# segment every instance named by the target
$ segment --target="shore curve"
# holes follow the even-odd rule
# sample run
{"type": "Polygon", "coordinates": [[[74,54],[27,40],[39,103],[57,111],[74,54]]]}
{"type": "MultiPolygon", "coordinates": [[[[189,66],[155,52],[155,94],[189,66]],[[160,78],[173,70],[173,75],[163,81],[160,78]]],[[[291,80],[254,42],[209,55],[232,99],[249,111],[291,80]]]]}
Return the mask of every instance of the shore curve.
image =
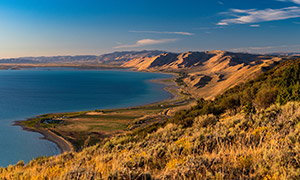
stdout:
{"type": "Polygon", "coordinates": [[[26,126],[22,124],[22,121],[15,121],[13,125],[14,126],[21,126],[22,130],[33,132],[36,132],[41,134],[42,135],[44,136],[41,138],[52,142],[56,144],[61,151],[61,153],[67,152],[74,151],[74,146],[68,141],[62,137],[47,129],[40,129],[26,127],[26,126]]]}

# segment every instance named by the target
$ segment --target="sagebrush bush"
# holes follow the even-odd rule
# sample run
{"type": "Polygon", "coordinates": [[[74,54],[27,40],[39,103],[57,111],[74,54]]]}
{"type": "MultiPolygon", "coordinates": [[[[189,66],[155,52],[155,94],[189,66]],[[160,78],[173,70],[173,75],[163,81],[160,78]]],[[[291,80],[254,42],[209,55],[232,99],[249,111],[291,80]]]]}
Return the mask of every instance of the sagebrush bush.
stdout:
{"type": "Polygon", "coordinates": [[[200,128],[210,126],[212,126],[216,124],[218,120],[213,114],[208,114],[210,115],[205,115],[196,117],[194,121],[194,126],[198,126],[200,128]]]}

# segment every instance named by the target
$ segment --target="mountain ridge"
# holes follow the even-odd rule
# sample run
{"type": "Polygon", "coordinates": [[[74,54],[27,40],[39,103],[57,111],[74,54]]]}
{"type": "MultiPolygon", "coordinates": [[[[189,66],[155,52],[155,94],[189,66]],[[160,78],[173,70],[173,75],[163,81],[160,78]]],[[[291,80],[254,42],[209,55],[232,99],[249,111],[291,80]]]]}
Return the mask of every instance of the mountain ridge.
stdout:
{"type": "Polygon", "coordinates": [[[30,57],[8,58],[0,59],[0,64],[3,63],[34,63],[32,64],[39,63],[111,63],[116,64],[125,62],[138,57],[150,57],[155,56],[159,54],[164,53],[164,51],[154,50],[148,51],[145,50],[141,51],[128,51],[116,52],[99,55],[82,55],[68,56],[70,55],[64,56],[48,56],[30,57]]]}

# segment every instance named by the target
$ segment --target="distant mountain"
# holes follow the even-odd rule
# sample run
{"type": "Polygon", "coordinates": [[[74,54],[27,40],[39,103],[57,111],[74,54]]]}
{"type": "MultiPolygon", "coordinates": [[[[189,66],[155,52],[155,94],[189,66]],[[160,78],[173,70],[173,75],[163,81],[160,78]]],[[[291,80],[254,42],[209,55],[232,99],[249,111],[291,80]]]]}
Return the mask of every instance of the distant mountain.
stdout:
{"type": "MultiPolygon", "coordinates": [[[[37,63],[94,63],[99,61],[99,60],[98,56],[92,55],[80,55],[76,56],[61,56],[41,57],[30,57],[18,58],[21,62],[21,60],[25,62],[29,60],[34,62],[37,63]]],[[[1,59],[0,62],[2,61],[1,59]]]]}
{"type": "Polygon", "coordinates": [[[12,58],[8,59],[0,59],[0,63],[7,63],[20,64],[24,64],[22,63],[28,64],[39,63],[37,62],[29,59],[17,58],[12,58]]]}
{"type": "Polygon", "coordinates": [[[117,52],[106,54],[101,55],[99,56],[98,57],[102,63],[122,63],[127,62],[133,59],[140,58],[148,58],[157,56],[163,53],[165,53],[164,51],[160,51],[156,50],[152,51],[148,51],[144,50],[145,51],[129,51],[117,52]]]}
{"type": "Polygon", "coordinates": [[[116,52],[107,54],[99,55],[101,56],[92,55],[70,56],[59,56],[43,57],[45,56],[39,57],[26,57],[16,58],[4,59],[0,59],[0,63],[4,63],[25,64],[32,64],[43,63],[50,64],[73,63],[104,63],[117,64],[121,64],[135,58],[143,58],[156,56],[164,52],[165,51],[161,51],[155,50],[153,51],[136,51],[116,52]]]}
{"type": "Polygon", "coordinates": [[[185,72],[185,75],[179,78],[187,85],[186,90],[191,94],[197,97],[202,97],[210,99],[223,92],[227,89],[248,79],[256,77],[259,74],[275,66],[280,61],[284,59],[283,57],[251,54],[243,53],[235,53],[217,50],[212,51],[200,52],[186,52],[178,54],[174,53],[164,53],[154,57],[138,58],[132,60],[124,63],[122,67],[132,67],[140,71],[156,71],[179,72],[185,72]]]}

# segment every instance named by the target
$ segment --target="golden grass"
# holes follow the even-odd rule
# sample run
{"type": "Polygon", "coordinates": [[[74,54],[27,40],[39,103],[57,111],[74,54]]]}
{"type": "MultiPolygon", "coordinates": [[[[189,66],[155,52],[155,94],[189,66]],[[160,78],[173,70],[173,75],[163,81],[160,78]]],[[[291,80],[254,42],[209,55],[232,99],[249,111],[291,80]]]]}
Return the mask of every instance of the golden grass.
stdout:
{"type": "Polygon", "coordinates": [[[300,179],[300,103],[289,103],[284,106],[274,106],[251,115],[240,114],[230,117],[219,119],[213,115],[197,117],[192,127],[184,128],[174,124],[169,124],[148,135],[143,139],[138,136],[124,135],[111,138],[102,143],[95,146],[89,147],[78,153],[70,152],[54,157],[36,159],[25,165],[22,161],[16,165],[5,168],[0,168],[0,179],[152,179],[238,179],[300,179]]]}

